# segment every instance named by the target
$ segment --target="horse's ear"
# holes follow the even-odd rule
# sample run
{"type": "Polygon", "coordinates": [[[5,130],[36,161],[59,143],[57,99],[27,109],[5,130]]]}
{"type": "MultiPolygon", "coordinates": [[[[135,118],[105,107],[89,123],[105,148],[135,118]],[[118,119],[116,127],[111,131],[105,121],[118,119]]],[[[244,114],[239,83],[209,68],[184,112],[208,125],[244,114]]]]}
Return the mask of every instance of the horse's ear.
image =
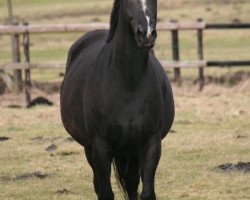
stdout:
{"type": "Polygon", "coordinates": [[[118,23],[119,15],[120,4],[121,0],[115,0],[114,2],[113,9],[111,13],[110,22],[110,28],[108,37],[106,41],[109,43],[113,38],[115,34],[116,28],[118,23]]]}

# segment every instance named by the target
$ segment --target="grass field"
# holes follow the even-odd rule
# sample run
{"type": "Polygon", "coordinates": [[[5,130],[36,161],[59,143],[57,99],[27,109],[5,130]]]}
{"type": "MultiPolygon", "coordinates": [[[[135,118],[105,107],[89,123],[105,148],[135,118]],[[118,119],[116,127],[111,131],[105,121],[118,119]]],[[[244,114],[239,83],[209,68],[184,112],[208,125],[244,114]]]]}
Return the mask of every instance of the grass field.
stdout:
{"type": "MultiPolygon", "coordinates": [[[[229,89],[222,86],[208,85],[202,93],[197,92],[196,88],[184,87],[180,88],[174,87],[176,106],[176,117],[173,129],[174,133],[170,133],[162,142],[163,150],[161,161],[156,175],[156,189],[159,200],[172,200],[176,199],[199,200],[246,200],[250,198],[250,173],[234,172],[223,173],[214,169],[218,165],[231,162],[236,163],[240,161],[249,162],[250,148],[250,125],[249,121],[250,115],[250,84],[249,80],[229,89]]],[[[11,104],[24,104],[24,97],[11,94],[0,96],[0,135],[12,138],[7,141],[0,142],[0,200],[42,200],[53,199],[57,200],[79,199],[84,200],[95,199],[92,183],[92,172],[85,159],[82,147],[74,142],[66,141],[68,135],[63,128],[60,118],[58,94],[46,95],[56,103],[53,107],[38,106],[29,110],[25,109],[13,109],[6,107],[11,104]],[[24,180],[15,180],[15,177],[22,174],[37,171],[50,174],[46,179],[33,178],[24,180]],[[44,149],[54,143],[58,148],[50,153],[44,149]]],[[[112,177],[116,199],[123,199],[117,185],[112,177]]],[[[34,91],[33,94],[41,94],[34,91]]]]}
{"type": "MultiPolygon", "coordinates": [[[[202,92],[197,92],[197,87],[192,85],[198,70],[182,70],[184,77],[191,79],[183,83],[182,87],[173,86],[176,105],[176,117],[172,132],[162,141],[163,151],[156,178],[156,190],[159,200],[246,200],[250,199],[250,173],[238,172],[225,173],[214,169],[218,165],[226,163],[250,162],[250,82],[249,77],[234,86],[230,84],[208,84],[202,92]]],[[[0,141],[0,200],[89,200],[96,199],[92,185],[92,172],[85,158],[82,147],[76,143],[67,140],[68,136],[63,127],[60,119],[59,100],[59,93],[49,93],[32,88],[32,98],[41,95],[46,96],[56,104],[52,107],[38,106],[31,109],[21,108],[8,108],[9,105],[25,105],[24,96],[8,93],[0,96],[0,137],[10,137],[8,141],[0,141]],[[49,176],[42,179],[34,177],[23,179],[21,175],[38,171],[49,176]],[[49,152],[45,149],[54,143],[58,148],[49,152]]],[[[77,23],[103,21],[108,21],[112,0],[16,0],[13,1],[15,17],[17,21],[28,21],[32,24],[77,23]]],[[[250,0],[159,0],[159,21],[167,21],[173,18],[183,21],[192,21],[201,17],[208,22],[229,22],[233,21],[250,22],[250,0]]],[[[205,59],[231,60],[249,59],[250,53],[250,30],[232,31],[205,31],[205,59]]],[[[31,62],[51,62],[65,61],[69,47],[82,33],[75,34],[47,34],[31,35],[31,62]]],[[[192,31],[180,32],[181,50],[181,59],[196,59],[196,33],[192,31]]],[[[171,59],[171,44],[169,32],[160,32],[156,47],[156,53],[159,58],[171,59]]],[[[63,80],[57,74],[62,70],[32,70],[32,80],[43,82],[52,82],[63,80]]],[[[9,36],[0,36],[0,62],[11,62],[11,57],[9,36]]],[[[218,77],[234,73],[242,69],[247,73],[250,69],[246,68],[206,69],[206,75],[218,77]]],[[[0,4],[0,24],[7,23],[6,1],[2,0],[0,4]]],[[[113,177],[112,178],[113,187],[117,200],[123,199],[113,177]]]]}

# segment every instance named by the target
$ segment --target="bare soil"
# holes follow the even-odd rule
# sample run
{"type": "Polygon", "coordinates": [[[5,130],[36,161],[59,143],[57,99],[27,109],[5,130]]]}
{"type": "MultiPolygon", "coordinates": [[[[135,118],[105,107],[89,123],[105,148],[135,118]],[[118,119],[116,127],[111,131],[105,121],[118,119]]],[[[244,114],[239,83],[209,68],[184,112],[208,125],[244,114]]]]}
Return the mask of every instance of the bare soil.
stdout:
{"type": "Polygon", "coordinates": [[[239,171],[250,172],[250,162],[239,162],[235,164],[231,163],[228,163],[217,166],[216,168],[224,172],[239,171]]]}

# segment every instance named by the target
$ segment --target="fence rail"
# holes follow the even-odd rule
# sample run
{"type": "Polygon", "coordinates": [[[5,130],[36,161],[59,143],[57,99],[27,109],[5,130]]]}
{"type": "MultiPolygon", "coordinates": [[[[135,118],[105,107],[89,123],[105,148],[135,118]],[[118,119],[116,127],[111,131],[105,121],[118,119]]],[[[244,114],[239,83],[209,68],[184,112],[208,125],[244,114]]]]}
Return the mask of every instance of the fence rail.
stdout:
{"type": "MultiPolygon", "coordinates": [[[[27,26],[23,25],[0,25],[0,34],[11,34],[9,33],[18,34],[22,34],[26,32],[33,33],[58,33],[86,31],[90,31],[96,29],[108,29],[110,24],[106,23],[86,23],[84,24],[62,24],[40,25],[31,25],[27,26]]],[[[157,25],[157,29],[160,30],[172,31],[173,30],[187,30],[208,29],[249,29],[250,27],[250,23],[216,23],[194,22],[179,22],[173,21],[171,22],[159,22],[157,25]]]]}
{"type": "MultiPolygon", "coordinates": [[[[5,69],[5,70],[8,69],[14,70],[15,69],[23,69],[21,70],[30,69],[47,69],[56,68],[61,69],[65,68],[66,63],[60,62],[56,63],[3,63],[1,64],[0,62],[0,68],[5,69]]],[[[166,70],[170,68],[189,68],[206,67],[207,65],[206,61],[194,61],[196,60],[190,61],[176,61],[160,60],[161,63],[165,69],[166,70]]]]}
{"type": "MultiPolygon", "coordinates": [[[[198,68],[199,84],[200,91],[204,86],[204,67],[221,67],[244,66],[250,66],[250,60],[230,61],[205,61],[204,56],[203,39],[205,30],[230,29],[250,29],[250,23],[206,23],[200,19],[195,22],[179,22],[175,20],[168,22],[158,22],[157,27],[158,30],[171,31],[172,39],[172,43],[173,61],[161,60],[161,62],[165,69],[174,68],[174,80],[180,84],[181,84],[181,68],[198,68]],[[188,61],[179,61],[179,30],[193,30],[197,31],[197,52],[198,60],[188,61]]],[[[28,22],[21,25],[0,25],[0,35],[7,34],[11,34],[15,36],[15,55],[20,58],[20,47],[19,36],[23,34],[23,49],[25,62],[20,64],[20,60],[14,63],[0,63],[0,69],[21,69],[25,70],[25,89],[27,105],[30,101],[30,70],[37,68],[41,69],[52,68],[65,68],[65,63],[30,63],[29,46],[30,48],[29,34],[54,33],[81,32],[85,32],[97,29],[109,29],[109,23],[97,23],[75,24],[62,24],[40,25],[28,25],[28,22]]]]}
{"type": "MultiPolygon", "coordinates": [[[[160,60],[160,61],[163,66],[165,70],[167,70],[171,68],[199,68],[210,67],[208,68],[215,67],[219,67],[223,68],[224,67],[229,67],[234,66],[232,67],[250,66],[250,61],[212,61],[198,60],[182,61],[178,61],[160,60]]],[[[66,65],[66,63],[62,62],[56,62],[58,63],[52,62],[54,63],[0,63],[0,68],[6,70],[12,70],[19,69],[23,70],[28,69],[49,69],[53,68],[56,69],[64,69],[66,65]]]]}

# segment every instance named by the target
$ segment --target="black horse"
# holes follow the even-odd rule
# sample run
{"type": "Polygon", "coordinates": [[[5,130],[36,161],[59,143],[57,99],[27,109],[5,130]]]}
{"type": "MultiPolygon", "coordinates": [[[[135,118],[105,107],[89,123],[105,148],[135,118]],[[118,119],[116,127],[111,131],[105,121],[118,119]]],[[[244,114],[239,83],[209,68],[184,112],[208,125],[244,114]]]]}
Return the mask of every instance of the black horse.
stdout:
{"type": "Polygon", "coordinates": [[[140,200],[156,200],[154,185],[155,174],[161,154],[161,140],[166,136],[172,125],[174,117],[174,102],[170,83],[161,65],[152,51],[157,35],[156,29],[157,11],[157,0],[115,0],[111,18],[111,25],[110,30],[98,30],[88,33],[75,42],[69,51],[65,76],[61,90],[61,115],[64,126],[69,134],[84,147],[87,159],[93,170],[94,178],[94,188],[99,200],[114,200],[114,195],[110,184],[111,163],[114,162],[116,177],[122,188],[126,199],[133,200],[138,199],[138,186],[141,177],[143,187],[140,200]]]}

